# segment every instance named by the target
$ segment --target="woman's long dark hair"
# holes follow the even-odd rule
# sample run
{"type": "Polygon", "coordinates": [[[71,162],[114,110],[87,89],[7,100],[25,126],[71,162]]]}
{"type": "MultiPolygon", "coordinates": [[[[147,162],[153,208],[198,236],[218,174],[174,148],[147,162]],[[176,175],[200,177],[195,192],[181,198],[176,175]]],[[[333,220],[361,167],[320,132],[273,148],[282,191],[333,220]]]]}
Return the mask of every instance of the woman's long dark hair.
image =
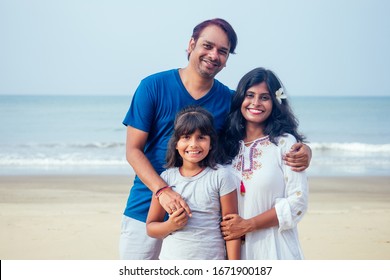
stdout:
{"type": "Polygon", "coordinates": [[[179,167],[183,165],[183,160],[176,148],[178,142],[181,136],[188,135],[194,133],[198,128],[202,134],[210,136],[211,149],[208,154],[198,165],[202,167],[209,167],[215,169],[217,164],[216,160],[217,146],[217,134],[215,129],[213,115],[205,109],[199,106],[191,105],[181,110],[177,115],[174,124],[174,131],[168,143],[168,147],[166,157],[166,168],[179,167]]]}
{"type": "Polygon", "coordinates": [[[274,73],[270,70],[260,67],[252,70],[243,76],[239,82],[235,93],[233,97],[230,112],[226,120],[225,125],[220,138],[220,147],[221,151],[219,160],[223,163],[231,163],[232,159],[238,154],[240,146],[239,141],[245,138],[246,134],[245,126],[246,121],[241,112],[241,106],[245,98],[246,93],[249,88],[260,83],[265,82],[269,91],[273,103],[272,112],[266,122],[264,130],[264,134],[269,136],[271,142],[277,145],[276,138],[287,133],[292,134],[298,141],[302,141],[306,138],[297,131],[298,125],[298,121],[294,115],[288,103],[287,99],[282,99],[281,105],[276,98],[276,91],[282,88],[284,89],[282,84],[274,73]]]}

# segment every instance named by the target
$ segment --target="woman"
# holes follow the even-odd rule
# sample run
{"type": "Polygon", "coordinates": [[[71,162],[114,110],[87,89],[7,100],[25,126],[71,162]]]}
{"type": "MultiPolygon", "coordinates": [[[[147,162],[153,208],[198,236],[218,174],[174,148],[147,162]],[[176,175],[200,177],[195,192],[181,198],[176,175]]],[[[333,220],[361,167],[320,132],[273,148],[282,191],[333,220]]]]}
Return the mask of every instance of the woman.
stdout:
{"type": "Polygon", "coordinates": [[[256,68],[245,75],[240,81],[233,99],[230,113],[226,123],[226,131],[221,139],[226,160],[231,163],[241,180],[239,199],[239,214],[224,215],[221,227],[225,240],[229,240],[241,237],[243,241],[241,252],[241,259],[303,259],[303,255],[298,238],[297,224],[302,218],[307,209],[308,197],[308,187],[305,172],[295,172],[284,163],[283,157],[297,141],[303,141],[304,137],[297,132],[298,123],[288,103],[282,84],[272,71],[262,68],[256,68]]]}

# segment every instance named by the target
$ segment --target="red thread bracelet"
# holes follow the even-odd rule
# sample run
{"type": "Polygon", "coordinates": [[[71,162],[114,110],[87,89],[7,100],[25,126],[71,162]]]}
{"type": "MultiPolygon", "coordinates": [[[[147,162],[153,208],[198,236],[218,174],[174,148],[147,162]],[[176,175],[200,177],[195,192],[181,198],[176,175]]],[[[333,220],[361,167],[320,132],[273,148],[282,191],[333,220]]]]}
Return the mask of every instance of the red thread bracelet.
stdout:
{"type": "Polygon", "coordinates": [[[158,197],[162,194],[163,190],[168,189],[166,188],[170,188],[170,186],[168,185],[165,186],[156,191],[155,196],[156,198],[160,198],[158,197]]]}

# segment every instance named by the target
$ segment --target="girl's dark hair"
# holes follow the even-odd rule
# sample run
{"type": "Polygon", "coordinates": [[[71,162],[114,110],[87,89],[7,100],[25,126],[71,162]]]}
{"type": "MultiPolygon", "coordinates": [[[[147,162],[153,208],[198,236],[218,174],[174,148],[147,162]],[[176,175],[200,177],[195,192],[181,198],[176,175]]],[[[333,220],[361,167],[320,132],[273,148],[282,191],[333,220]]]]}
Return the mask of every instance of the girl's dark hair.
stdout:
{"type": "Polygon", "coordinates": [[[247,90],[253,86],[265,82],[271,97],[273,105],[271,114],[265,123],[264,134],[269,136],[270,141],[277,145],[276,138],[287,133],[292,134],[298,141],[302,141],[306,138],[297,131],[298,127],[298,120],[294,115],[288,103],[287,99],[282,99],[281,105],[276,98],[275,92],[281,88],[285,90],[282,84],[275,74],[270,70],[260,67],[252,70],[243,76],[240,80],[232,100],[230,112],[226,120],[225,125],[220,140],[222,163],[231,163],[231,160],[238,154],[240,146],[239,140],[245,139],[246,133],[245,127],[246,121],[241,112],[241,106],[245,98],[247,90]]]}
{"type": "Polygon", "coordinates": [[[198,128],[202,134],[210,136],[211,149],[208,154],[199,164],[202,167],[209,167],[215,169],[216,165],[217,141],[217,134],[215,129],[213,115],[205,109],[199,106],[195,106],[191,105],[181,110],[177,115],[174,124],[174,131],[168,143],[168,147],[166,157],[166,168],[177,167],[182,166],[183,162],[182,158],[176,148],[178,142],[181,136],[188,135],[194,133],[198,128]]]}
{"type": "MultiPolygon", "coordinates": [[[[233,28],[226,20],[219,18],[215,18],[213,19],[207,20],[200,23],[198,25],[194,27],[193,32],[191,37],[197,42],[202,31],[207,27],[211,25],[214,25],[220,27],[226,34],[228,38],[230,44],[230,48],[229,52],[232,54],[235,54],[235,50],[238,42],[238,38],[233,28]]],[[[189,53],[188,56],[189,58],[189,53]]]]}

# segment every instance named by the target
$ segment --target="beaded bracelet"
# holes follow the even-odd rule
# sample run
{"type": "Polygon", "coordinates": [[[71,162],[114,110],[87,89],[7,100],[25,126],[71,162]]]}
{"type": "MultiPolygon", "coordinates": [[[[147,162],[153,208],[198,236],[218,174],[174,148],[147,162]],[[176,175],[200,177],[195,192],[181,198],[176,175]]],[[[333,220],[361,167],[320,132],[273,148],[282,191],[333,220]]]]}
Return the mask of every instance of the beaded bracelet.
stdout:
{"type": "Polygon", "coordinates": [[[168,188],[172,188],[168,185],[165,186],[156,191],[155,196],[156,198],[160,198],[158,197],[162,194],[163,190],[167,189],[168,188]]]}

